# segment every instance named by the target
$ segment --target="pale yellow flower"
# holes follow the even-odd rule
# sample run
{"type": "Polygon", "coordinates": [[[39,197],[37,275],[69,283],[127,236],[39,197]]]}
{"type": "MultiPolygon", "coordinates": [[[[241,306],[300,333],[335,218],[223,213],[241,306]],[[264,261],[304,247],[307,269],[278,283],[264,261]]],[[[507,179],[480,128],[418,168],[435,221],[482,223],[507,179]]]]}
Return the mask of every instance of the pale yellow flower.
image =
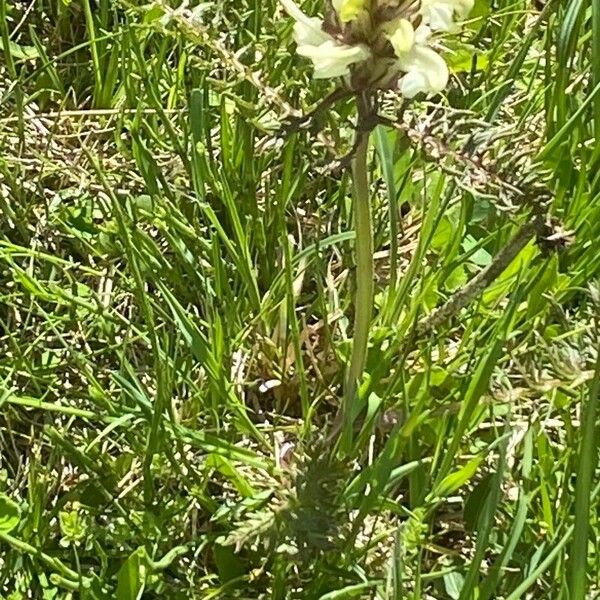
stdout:
{"type": "Polygon", "coordinates": [[[411,23],[402,18],[396,25],[395,29],[388,36],[397,57],[396,65],[401,72],[406,73],[399,79],[399,88],[404,97],[411,98],[420,93],[438,93],[444,89],[447,84],[449,76],[448,68],[443,58],[427,45],[432,31],[426,26],[420,25],[415,32],[411,23]]]}
{"type": "Polygon", "coordinates": [[[451,32],[456,30],[455,16],[462,20],[466,18],[474,7],[474,0],[421,0],[421,7],[420,12],[423,17],[423,22],[430,27],[432,31],[440,31],[451,32]]]}
{"type": "Polygon", "coordinates": [[[297,54],[309,58],[314,65],[314,78],[331,78],[345,76],[350,74],[350,66],[367,60],[371,55],[369,48],[363,44],[350,45],[339,42],[322,29],[323,22],[320,18],[307,16],[293,0],[280,0],[287,13],[295,20],[294,31],[294,39],[297,44],[297,54]]]}
{"type": "Polygon", "coordinates": [[[415,32],[411,23],[405,19],[400,19],[397,24],[394,30],[387,36],[395,51],[396,55],[400,55],[411,50],[415,43],[415,32]]]}
{"type": "Polygon", "coordinates": [[[350,74],[350,65],[361,62],[369,58],[371,54],[367,47],[363,45],[356,45],[352,46],[338,43],[336,40],[330,39],[319,45],[306,45],[298,46],[297,51],[301,56],[304,56],[312,60],[314,67],[314,72],[313,76],[316,78],[331,78],[344,76],[350,74]]]}
{"type": "Polygon", "coordinates": [[[314,78],[329,78],[344,77],[353,73],[358,77],[349,82],[359,86],[385,87],[397,79],[399,89],[405,97],[411,98],[420,93],[438,93],[444,89],[449,79],[449,70],[443,58],[432,46],[432,33],[455,31],[457,19],[466,18],[473,7],[475,0],[421,0],[402,8],[397,18],[382,22],[371,18],[372,0],[330,0],[330,6],[337,12],[333,17],[329,14],[325,32],[322,19],[306,15],[293,0],[280,0],[287,13],[295,20],[294,33],[298,54],[310,59],[314,65],[314,78]],[[390,57],[390,46],[384,43],[386,37],[396,58],[390,57]]]}

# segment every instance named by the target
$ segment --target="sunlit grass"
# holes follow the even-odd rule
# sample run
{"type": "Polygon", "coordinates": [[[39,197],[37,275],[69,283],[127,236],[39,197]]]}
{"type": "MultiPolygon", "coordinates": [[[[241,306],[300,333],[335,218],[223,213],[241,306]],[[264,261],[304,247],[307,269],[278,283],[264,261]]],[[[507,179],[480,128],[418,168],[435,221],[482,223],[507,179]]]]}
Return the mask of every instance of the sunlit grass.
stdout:
{"type": "Polygon", "coordinates": [[[354,104],[343,99],[308,127],[293,128],[293,117],[309,112],[334,89],[328,82],[311,82],[308,66],[288,52],[290,24],[274,1],[227,1],[171,12],[164,7],[82,2],[21,5],[0,0],[0,595],[9,598],[461,598],[587,598],[599,591],[597,429],[600,237],[598,106],[599,13],[595,2],[499,2],[464,35],[473,56],[456,56],[457,75],[444,96],[408,104],[399,122],[399,99],[387,93],[381,110],[396,126],[379,125],[372,137],[369,160],[375,247],[375,306],[361,394],[366,408],[356,419],[350,447],[341,458],[330,436],[351,354],[354,305],[353,223],[349,173],[338,164],[352,147],[354,104]],[[539,214],[547,226],[527,238],[505,265],[501,258],[539,214]]]}

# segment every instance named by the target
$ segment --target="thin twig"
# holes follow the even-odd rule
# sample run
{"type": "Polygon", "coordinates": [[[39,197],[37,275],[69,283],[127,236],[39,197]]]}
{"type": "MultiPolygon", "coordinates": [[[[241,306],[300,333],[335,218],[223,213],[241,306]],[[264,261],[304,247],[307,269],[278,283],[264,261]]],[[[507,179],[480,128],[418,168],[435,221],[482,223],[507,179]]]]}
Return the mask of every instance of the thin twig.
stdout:
{"type": "MultiPolygon", "coordinates": [[[[324,114],[335,104],[339,101],[349,97],[353,93],[343,88],[337,88],[320,102],[310,111],[299,116],[291,116],[288,119],[277,132],[272,133],[273,136],[281,135],[286,136],[296,132],[302,128],[313,129],[316,127],[318,118],[324,114]]],[[[313,132],[318,134],[318,131],[313,132]]]]}

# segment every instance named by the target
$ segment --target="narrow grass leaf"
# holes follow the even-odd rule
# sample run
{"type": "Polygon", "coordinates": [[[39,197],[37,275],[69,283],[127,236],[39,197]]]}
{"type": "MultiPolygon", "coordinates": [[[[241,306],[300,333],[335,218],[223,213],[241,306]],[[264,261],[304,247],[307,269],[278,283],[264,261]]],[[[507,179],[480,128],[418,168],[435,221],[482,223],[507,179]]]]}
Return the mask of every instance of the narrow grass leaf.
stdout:
{"type": "Polygon", "coordinates": [[[597,350],[597,359],[594,377],[589,390],[589,396],[582,410],[581,425],[582,432],[577,465],[577,475],[575,491],[575,521],[570,560],[570,586],[571,600],[584,600],[586,596],[588,573],[588,542],[590,534],[590,504],[593,480],[598,461],[597,455],[598,447],[598,416],[600,400],[600,346],[597,350]]]}

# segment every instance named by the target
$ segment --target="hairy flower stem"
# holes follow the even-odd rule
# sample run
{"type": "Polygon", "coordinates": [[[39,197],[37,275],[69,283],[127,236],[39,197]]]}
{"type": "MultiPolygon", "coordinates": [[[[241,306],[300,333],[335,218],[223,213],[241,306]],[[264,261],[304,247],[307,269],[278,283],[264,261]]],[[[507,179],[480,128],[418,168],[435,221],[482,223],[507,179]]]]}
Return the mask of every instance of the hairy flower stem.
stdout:
{"type": "Polygon", "coordinates": [[[359,111],[359,128],[356,149],[352,164],[354,221],[356,234],[355,241],[356,285],[354,324],[354,332],[350,364],[346,377],[343,404],[341,449],[348,448],[352,440],[352,425],[360,410],[358,389],[365,367],[373,306],[374,276],[373,253],[373,237],[368,176],[368,158],[369,132],[360,129],[361,120],[368,114],[368,105],[359,103],[361,107],[359,111]]]}

